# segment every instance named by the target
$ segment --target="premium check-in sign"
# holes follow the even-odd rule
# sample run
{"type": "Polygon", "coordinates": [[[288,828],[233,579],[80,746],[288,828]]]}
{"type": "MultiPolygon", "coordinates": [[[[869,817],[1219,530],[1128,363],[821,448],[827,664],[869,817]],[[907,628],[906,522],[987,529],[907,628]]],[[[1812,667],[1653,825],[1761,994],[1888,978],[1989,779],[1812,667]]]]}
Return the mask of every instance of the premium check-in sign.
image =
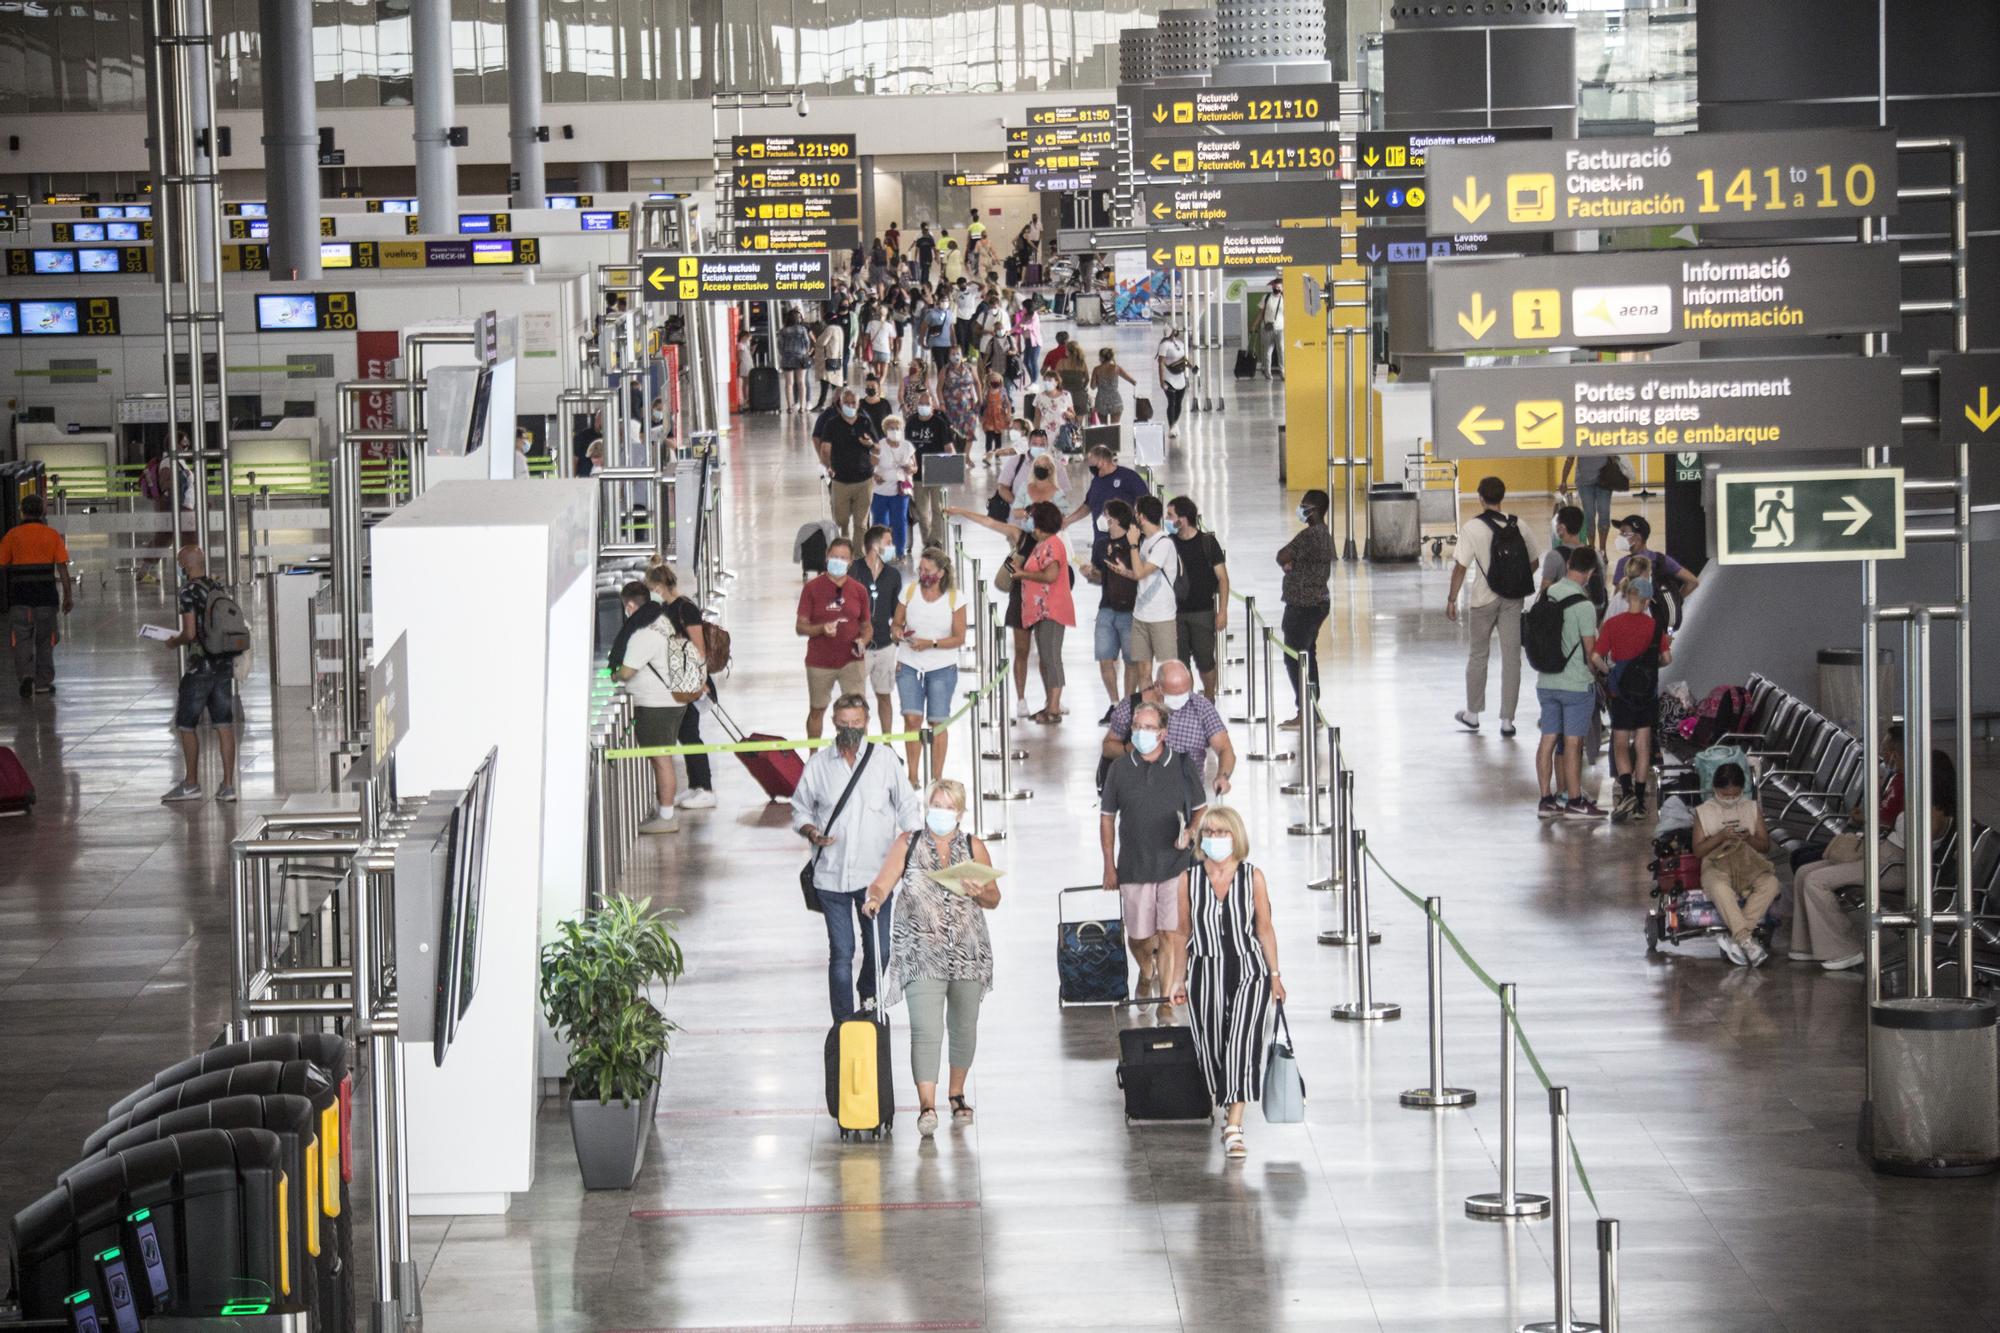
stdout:
{"type": "Polygon", "coordinates": [[[1478,258],[1442,260],[1431,267],[1428,281],[1431,346],[1440,351],[1472,351],[1511,347],[1616,345],[1885,331],[1899,328],[1900,272],[1897,246],[1851,243],[1584,254],[1512,259],[1478,258]]]}
{"type": "Polygon", "coordinates": [[[1886,216],[1896,212],[1897,168],[1894,131],[1870,129],[1703,133],[1666,137],[1629,137],[1431,148],[1427,162],[1428,229],[1435,235],[1466,231],[1555,231],[1600,228],[1886,216]]]}
{"type": "Polygon", "coordinates": [[[1432,428],[1438,458],[1463,459],[1664,452],[1737,453],[1794,449],[1855,450],[1901,442],[1901,362],[1889,357],[1827,356],[1435,370],[1432,379],[1432,428]]]}
{"type": "Polygon", "coordinates": [[[1342,232],[1338,227],[1225,230],[1153,231],[1149,236],[1146,254],[1150,268],[1160,269],[1260,270],[1291,266],[1322,267],[1340,262],[1342,232]]]}

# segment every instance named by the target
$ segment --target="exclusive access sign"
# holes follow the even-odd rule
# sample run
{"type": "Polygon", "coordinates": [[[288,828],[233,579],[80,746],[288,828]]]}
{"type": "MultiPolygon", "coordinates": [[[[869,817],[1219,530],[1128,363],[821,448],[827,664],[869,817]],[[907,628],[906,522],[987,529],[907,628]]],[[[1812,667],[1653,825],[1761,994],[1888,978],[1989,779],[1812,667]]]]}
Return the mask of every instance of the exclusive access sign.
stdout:
{"type": "Polygon", "coordinates": [[[770,253],[645,256],[642,261],[642,283],[646,300],[763,301],[785,299],[821,299],[830,294],[832,283],[831,256],[823,252],[811,254],[774,254],[770,253]]]}
{"type": "Polygon", "coordinates": [[[1693,451],[1718,454],[1791,449],[1861,449],[1901,440],[1901,365],[1892,357],[1821,356],[1674,362],[1630,362],[1511,368],[1446,368],[1432,372],[1433,437],[1439,459],[1456,459],[1693,451]]]}
{"type": "Polygon", "coordinates": [[[1895,467],[1777,472],[1719,472],[1716,477],[1715,555],[1720,564],[1763,564],[1893,559],[1905,556],[1904,473],[1895,467]]]}
{"type": "Polygon", "coordinates": [[[1432,266],[1428,283],[1431,347],[1440,351],[1559,345],[1628,345],[1655,342],[1863,333],[1899,328],[1900,274],[1897,246],[1853,243],[1579,254],[1522,259],[1456,259],[1432,266]]]}
{"type": "Polygon", "coordinates": [[[1292,266],[1322,267],[1341,262],[1342,231],[1336,227],[1298,228],[1270,228],[1234,231],[1207,230],[1151,232],[1146,252],[1149,266],[1156,269],[1260,270],[1292,266]]]}
{"type": "Polygon", "coordinates": [[[1491,231],[1555,231],[1594,228],[1887,216],[1895,213],[1898,176],[1894,131],[1869,129],[1701,133],[1668,137],[1627,137],[1432,148],[1427,161],[1428,229],[1439,235],[1476,228],[1491,231]]]}

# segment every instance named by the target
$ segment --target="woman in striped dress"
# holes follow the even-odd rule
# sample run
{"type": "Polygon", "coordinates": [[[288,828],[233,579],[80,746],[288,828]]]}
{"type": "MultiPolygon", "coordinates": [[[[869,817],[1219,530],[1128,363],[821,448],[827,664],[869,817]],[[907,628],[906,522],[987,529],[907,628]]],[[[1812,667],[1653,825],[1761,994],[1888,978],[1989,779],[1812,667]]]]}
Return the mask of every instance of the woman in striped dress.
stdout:
{"type": "Polygon", "coordinates": [[[978,1010],[993,984],[993,954],[984,914],[1000,905],[999,885],[990,881],[967,892],[957,892],[931,879],[931,873],[970,861],[992,865],[985,843],[961,827],[966,806],[965,787],[958,782],[942,778],[932,783],[927,795],[925,829],[896,837],[861,909],[872,920],[892,893],[896,893],[887,966],[879,1002],[884,1008],[907,999],[912,1071],[919,1098],[918,1130],[925,1139],[933,1136],[939,1123],[935,1105],[939,1059],[948,1033],[950,1048],[949,1096],[954,1125],[970,1125],[974,1111],[965,1099],[965,1084],[976,1046],[978,1010]]]}
{"type": "Polygon", "coordinates": [[[1170,1002],[1188,1007],[1198,1058],[1216,1104],[1226,1109],[1222,1140],[1226,1156],[1239,1159],[1247,1155],[1242,1121],[1247,1103],[1261,1098],[1266,1023],[1272,999],[1285,999],[1265,878],[1247,859],[1249,844],[1243,820],[1229,807],[1213,806],[1203,813],[1197,831],[1201,858],[1180,880],[1180,929],[1170,933],[1170,1002]]]}

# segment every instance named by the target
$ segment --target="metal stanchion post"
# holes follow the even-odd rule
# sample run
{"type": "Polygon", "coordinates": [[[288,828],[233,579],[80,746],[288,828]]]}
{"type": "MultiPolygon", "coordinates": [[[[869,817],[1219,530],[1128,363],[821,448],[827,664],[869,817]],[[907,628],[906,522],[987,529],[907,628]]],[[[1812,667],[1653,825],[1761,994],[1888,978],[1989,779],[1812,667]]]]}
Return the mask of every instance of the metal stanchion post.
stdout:
{"type": "MultiPolygon", "coordinates": [[[[1345,947],[1357,944],[1361,913],[1359,903],[1361,878],[1360,831],[1355,827],[1353,796],[1354,774],[1351,769],[1338,770],[1335,798],[1341,836],[1338,867],[1340,920],[1337,928],[1320,932],[1317,940],[1322,945],[1345,947]]],[[[1380,932],[1368,929],[1368,943],[1372,945],[1380,942],[1380,932]]]]}
{"type": "Polygon", "coordinates": [[[1243,661],[1244,667],[1244,706],[1242,715],[1232,715],[1226,719],[1231,722],[1246,723],[1255,721],[1257,703],[1256,648],[1260,621],[1254,594],[1245,598],[1245,616],[1243,661]]]}
{"type": "Polygon", "coordinates": [[[1280,751],[1276,719],[1273,661],[1284,649],[1268,625],[1262,626],[1262,668],[1264,703],[1263,752],[1251,751],[1247,757],[1252,760],[1278,762],[1293,758],[1292,752],[1280,751]]]}
{"type": "Polygon", "coordinates": [[[1221,676],[1220,695],[1232,695],[1244,692],[1244,686],[1231,683],[1231,668],[1246,661],[1244,657],[1236,652],[1238,633],[1237,629],[1231,628],[1224,631],[1218,657],[1218,670],[1221,676]]]}
{"type": "MultiPolygon", "coordinates": [[[[1354,893],[1355,915],[1352,920],[1352,930],[1359,949],[1356,970],[1356,998],[1352,1003],[1333,1006],[1332,1018],[1345,1021],[1381,1021],[1398,1019],[1402,1011],[1399,1004],[1375,1000],[1372,988],[1372,964],[1371,945],[1380,938],[1370,933],[1366,870],[1355,875],[1356,886],[1354,893]]],[[[1364,835],[1357,829],[1355,836],[1357,843],[1364,842],[1364,835]]]]}
{"type": "Polygon", "coordinates": [[[927,791],[938,775],[934,772],[932,747],[933,729],[928,723],[918,729],[920,751],[919,760],[919,770],[922,780],[922,787],[927,791]]]}
{"type": "Polygon", "coordinates": [[[1400,1096],[1401,1105],[1419,1108],[1447,1108],[1473,1105],[1477,1093],[1468,1089],[1446,1087],[1444,1080],[1444,1031],[1442,1014],[1443,988],[1441,898],[1431,897],[1426,900],[1427,931],[1429,1086],[1405,1091],[1400,1096]]]}
{"type": "MultiPolygon", "coordinates": [[[[1340,727],[1329,727],[1329,752],[1330,776],[1327,784],[1329,796],[1329,817],[1326,830],[1329,836],[1328,853],[1328,872],[1324,877],[1309,881],[1307,888],[1318,891],[1341,889],[1344,894],[1340,901],[1345,911],[1343,857],[1343,844],[1346,834],[1346,819],[1342,806],[1343,760],[1340,727]]],[[[1331,942],[1321,938],[1322,943],[1331,942]]]]}
{"type": "Polygon", "coordinates": [[[990,605],[984,590],[981,562],[978,557],[967,557],[972,578],[963,586],[972,604],[972,643],[975,661],[975,678],[981,683],[978,692],[982,701],[971,710],[974,721],[972,732],[976,751],[979,746],[979,733],[994,724],[990,713],[992,692],[984,685],[991,677],[993,667],[989,659],[990,633],[988,626],[990,605]]]}
{"type": "Polygon", "coordinates": [[[1565,1085],[1549,1088],[1552,1154],[1553,1239],[1554,1319],[1549,1321],[1532,1321],[1520,1325],[1518,1333],[1600,1333],[1599,1324],[1572,1319],[1571,1270],[1571,1244],[1569,1232],[1569,1138],[1568,1134],[1569,1090],[1565,1085]]]}
{"type": "MultiPolygon", "coordinates": [[[[1320,796],[1325,787],[1319,780],[1319,764],[1317,754],[1320,740],[1312,724],[1318,715],[1315,697],[1308,682],[1304,718],[1301,729],[1301,783],[1282,789],[1289,793],[1297,790],[1306,797],[1305,816],[1303,821],[1290,825],[1288,832],[1296,836],[1317,836],[1328,832],[1332,825],[1321,817],[1320,796]]],[[[1329,734],[1330,752],[1337,752],[1337,743],[1329,734]]]]}
{"type": "MultiPolygon", "coordinates": [[[[998,732],[991,747],[984,751],[984,758],[991,760],[1005,758],[1011,761],[1024,760],[1030,756],[1025,749],[1017,748],[1012,744],[1010,713],[1005,686],[1008,682],[1003,680],[1001,688],[991,691],[992,719],[989,725],[998,732]]],[[[988,619],[991,632],[991,663],[1011,664],[1006,625],[994,622],[989,609],[988,619]]],[[[1009,785],[1004,774],[1002,786],[1009,785]]]]}
{"type": "Polygon", "coordinates": [[[1614,1218],[1599,1218],[1596,1228],[1598,1251],[1599,1283],[1599,1322],[1603,1333],[1619,1333],[1619,1283],[1618,1272],[1619,1220],[1614,1218]]]}
{"type": "Polygon", "coordinates": [[[1031,799],[1034,793],[1029,789],[1014,789],[1012,782],[1012,761],[1016,754],[1012,747],[1011,722],[1011,709],[1007,708],[1003,700],[999,714],[997,734],[997,753],[988,757],[998,757],[1000,767],[997,787],[984,793],[987,800],[1016,801],[1031,799]]]}
{"type": "Polygon", "coordinates": [[[990,692],[990,684],[983,683],[971,692],[970,705],[966,712],[968,749],[971,756],[972,774],[969,797],[972,804],[973,834],[989,843],[1002,840],[1006,837],[1006,830],[990,830],[986,828],[984,808],[984,787],[985,779],[980,732],[982,724],[983,701],[982,694],[990,692]]]}
{"type": "Polygon", "coordinates": [[[1551,1205],[1548,1197],[1517,1192],[1515,1151],[1516,1131],[1516,984],[1504,981],[1500,986],[1502,1040],[1500,1077],[1501,1113],[1501,1136],[1498,1192],[1468,1195],[1466,1206],[1468,1216],[1479,1219],[1540,1218],[1549,1215],[1551,1205]]]}

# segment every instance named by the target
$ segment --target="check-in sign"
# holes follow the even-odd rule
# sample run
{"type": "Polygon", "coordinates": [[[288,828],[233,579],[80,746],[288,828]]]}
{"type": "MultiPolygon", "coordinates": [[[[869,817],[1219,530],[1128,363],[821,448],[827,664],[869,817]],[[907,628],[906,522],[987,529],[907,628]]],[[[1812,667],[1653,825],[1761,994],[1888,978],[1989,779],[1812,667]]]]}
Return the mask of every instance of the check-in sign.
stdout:
{"type": "Polygon", "coordinates": [[[1787,449],[1858,449],[1901,442],[1901,362],[1889,357],[1823,356],[1671,362],[1633,362],[1497,368],[1448,368],[1432,372],[1433,439],[1440,459],[1674,452],[1745,454],[1787,449]]]}
{"type": "Polygon", "coordinates": [[[1617,345],[1858,333],[1898,329],[1901,286],[1897,246],[1853,243],[1607,253],[1507,259],[1481,258],[1442,260],[1431,267],[1428,286],[1432,347],[1440,351],[1471,351],[1528,346],[1617,345]]]}

